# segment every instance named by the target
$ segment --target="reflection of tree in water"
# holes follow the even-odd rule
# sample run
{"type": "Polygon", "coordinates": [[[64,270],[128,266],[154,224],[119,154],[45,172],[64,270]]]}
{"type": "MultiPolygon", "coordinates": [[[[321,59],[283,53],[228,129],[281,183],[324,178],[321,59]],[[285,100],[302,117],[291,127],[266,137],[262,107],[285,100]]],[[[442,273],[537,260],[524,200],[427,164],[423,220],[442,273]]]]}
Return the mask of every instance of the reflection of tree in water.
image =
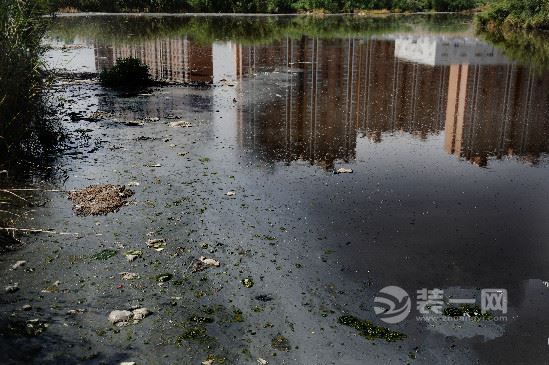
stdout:
{"type": "Polygon", "coordinates": [[[334,161],[355,159],[356,135],[366,136],[373,141],[381,142],[386,134],[400,132],[422,139],[445,130],[444,150],[482,166],[492,157],[519,156],[521,160],[535,164],[541,154],[548,151],[548,120],[549,90],[542,85],[548,81],[549,74],[537,74],[530,69],[509,63],[502,64],[462,65],[449,63],[435,66],[410,62],[395,56],[395,42],[390,40],[376,40],[348,39],[326,40],[304,37],[297,40],[290,39],[267,46],[242,46],[242,71],[251,77],[244,91],[248,97],[248,108],[241,115],[241,125],[245,130],[242,145],[252,149],[268,161],[291,161],[300,159],[329,168],[333,167],[334,161]],[[265,86],[261,76],[250,76],[261,72],[283,71],[277,79],[276,93],[265,86]]]}

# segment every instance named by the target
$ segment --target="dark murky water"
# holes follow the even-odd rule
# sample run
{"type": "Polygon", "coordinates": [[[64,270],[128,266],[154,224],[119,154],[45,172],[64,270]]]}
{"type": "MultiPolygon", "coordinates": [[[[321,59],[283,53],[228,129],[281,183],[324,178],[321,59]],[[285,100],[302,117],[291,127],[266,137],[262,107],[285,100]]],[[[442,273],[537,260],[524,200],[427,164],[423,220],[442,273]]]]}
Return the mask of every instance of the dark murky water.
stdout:
{"type": "MultiPolygon", "coordinates": [[[[138,179],[145,188],[137,192],[138,207],[130,207],[109,230],[108,218],[82,220],[71,215],[68,204],[57,196],[37,221],[48,226],[67,225],[72,230],[95,232],[94,221],[106,225],[103,238],[92,237],[88,243],[78,242],[71,250],[88,254],[102,244],[141,242],[153,228],[174,241],[182,238],[182,224],[190,242],[213,241],[224,247],[215,253],[227,266],[234,265],[232,251],[248,250],[250,256],[227,269],[229,280],[212,278],[222,289],[210,299],[249,308],[253,299],[237,285],[241,276],[255,277],[257,294],[272,294],[276,302],[265,314],[277,330],[266,334],[254,322],[247,328],[212,329],[226,354],[235,363],[254,363],[259,356],[273,364],[456,363],[546,363],[549,359],[549,290],[544,283],[549,279],[549,183],[549,75],[537,54],[508,58],[517,53],[488,43],[473,30],[469,17],[414,17],[377,19],[331,17],[302,22],[293,18],[251,18],[247,19],[107,17],[57,19],[51,35],[56,48],[50,52],[49,64],[75,72],[95,72],[111,67],[117,58],[131,56],[143,59],[156,79],[183,84],[124,99],[93,84],[72,85],[60,92],[72,102],[71,111],[84,115],[95,111],[110,112],[112,121],[68,123],[73,129],[91,128],[89,137],[101,146],[80,157],[66,156],[59,160],[71,177],[63,183],[67,189],[97,182],[125,183],[138,179]],[[473,298],[480,305],[482,288],[507,289],[509,307],[502,320],[444,323],[439,316],[430,323],[418,319],[416,290],[443,289],[445,305],[454,298],[473,298]],[[405,289],[412,297],[411,315],[394,326],[380,321],[373,310],[376,291],[391,284],[405,289]],[[409,335],[403,343],[374,342],[355,336],[352,329],[338,325],[336,318],[346,312],[409,335]],[[277,331],[285,334],[296,348],[286,354],[264,349],[277,331]],[[157,117],[162,123],[147,123],[141,128],[122,127],[116,121],[139,119],[157,117]],[[183,132],[165,126],[174,115],[195,124],[183,132]],[[191,199],[182,212],[165,213],[182,195],[191,199]],[[237,190],[238,204],[223,198],[226,189],[237,190]],[[253,241],[266,236],[277,240],[275,246],[253,241]],[[352,168],[353,174],[332,174],[340,167],[352,168]],[[140,205],[153,200],[157,208],[150,211],[140,205]],[[142,168],[147,163],[161,163],[162,169],[142,168]],[[183,159],[174,153],[181,148],[191,153],[183,159]],[[252,352],[250,359],[241,354],[243,346],[252,352]],[[153,138],[152,143],[135,139],[142,136],[153,138]]],[[[212,351],[193,348],[193,354],[182,355],[166,344],[154,350],[179,363],[197,363],[212,351]]],[[[88,335],[91,347],[113,360],[123,360],[117,338],[112,348],[88,335]]],[[[125,355],[152,363],[148,341],[123,348],[125,355]]],[[[146,291],[145,301],[165,317],[163,297],[146,291]]],[[[99,322],[111,304],[106,296],[100,305],[91,300],[89,306],[99,322]]],[[[154,325],[144,336],[172,333],[168,324],[154,325]]],[[[171,257],[167,267],[176,271],[185,265],[171,257]]]]}

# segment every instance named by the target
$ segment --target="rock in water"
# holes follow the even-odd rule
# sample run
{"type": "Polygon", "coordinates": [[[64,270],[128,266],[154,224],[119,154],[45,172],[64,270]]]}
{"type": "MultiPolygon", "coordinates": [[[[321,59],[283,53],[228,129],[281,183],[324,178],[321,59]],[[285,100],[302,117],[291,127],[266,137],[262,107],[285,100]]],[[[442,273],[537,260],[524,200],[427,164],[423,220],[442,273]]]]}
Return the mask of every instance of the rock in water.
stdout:
{"type": "Polygon", "coordinates": [[[111,323],[114,324],[125,322],[127,322],[131,319],[133,315],[132,312],[125,310],[114,310],[109,314],[108,318],[111,323]]]}
{"type": "Polygon", "coordinates": [[[141,308],[133,310],[133,318],[137,320],[140,320],[146,317],[151,314],[151,311],[149,309],[142,307],[144,308],[141,308]]]}

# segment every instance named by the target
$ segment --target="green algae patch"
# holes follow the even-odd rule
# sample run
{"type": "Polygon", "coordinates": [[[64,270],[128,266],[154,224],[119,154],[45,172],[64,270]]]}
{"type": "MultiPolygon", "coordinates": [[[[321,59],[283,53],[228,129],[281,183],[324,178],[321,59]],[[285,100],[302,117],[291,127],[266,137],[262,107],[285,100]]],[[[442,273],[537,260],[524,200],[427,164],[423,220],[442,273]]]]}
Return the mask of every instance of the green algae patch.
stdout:
{"type": "Polygon", "coordinates": [[[244,287],[249,288],[253,287],[254,286],[254,282],[252,278],[246,278],[241,281],[241,282],[244,287]]]}
{"type": "Polygon", "coordinates": [[[194,315],[189,318],[190,323],[191,322],[200,323],[213,323],[214,321],[214,319],[213,318],[196,315],[194,315]]]}
{"type": "Polygon", "coordinates": [[[456,318],[459,317],[469,317],[473,320],[479,321],[482,320],[488,320],[492,319],[491,313],[483,313],[481,309],[478,305],[463,304],[457,307],[449,306],[443,310],[443,315],[456,318]]]}
{"type": "Polygon", "coordinates": [[[271,344],[274,349],[281,351],[286,352],[290,351],[291,348],[289,340],[280,334],[277,334],[272,340],[271,344]]]}
{"type": "Polygon", "coordinates": [[[379,339],[384,339],[388,342],[394,342],[398,340],[404,340],[407,336],[401,332],[393,331],[387,328],[376,326],[370,322],[365,320],[361,320],[356,317],[350,315],[346,315],[338,318],[338,323],[351,327],[358,331],[360,335],[370,340],[379,339]]]}
{"type": "Polygon", "coordinates": [[[202,326],[194,326],[188,328],[180,335],[176,338],[176,345],[182,346],[185,341],[191,341],[198,342],[212,346],[215,344],[215,339],[207,334],[207,329],[202,326]]]}
{"type": "Polygon", "coordinates": [[[243,312],[239,310],[235,310],[233,313],[232,320],[232,322],[239,323],[244,322],[243,316],[243,312]]]}
{"type": "Polygon", "coordinates": [[[116,254],[117,256],[118,251],[109,249],[105,249],[91,256],[92,259],[97,260],[106,260],[115,256],[116,254]]]}

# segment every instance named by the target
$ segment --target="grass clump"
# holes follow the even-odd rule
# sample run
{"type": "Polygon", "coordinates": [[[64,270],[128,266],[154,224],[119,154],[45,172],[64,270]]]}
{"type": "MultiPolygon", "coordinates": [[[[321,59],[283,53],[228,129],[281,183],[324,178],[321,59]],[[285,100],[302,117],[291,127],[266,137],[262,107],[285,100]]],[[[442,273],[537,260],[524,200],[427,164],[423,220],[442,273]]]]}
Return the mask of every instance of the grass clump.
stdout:
{"type": "Polygon", "coordinates": [[[46,31],[47,23],[41,16],[43,12],[42,1],[10,0],[1,0],[0,6],[0,162],[6,162],[16,160],[30,160],[36,158],[43,158],[59,141],[59,129],[52,117],[53,112],[48,102],[45,90],[48,84],[48,79],[43,62],[43,56],[46,48],[41,41],[46,31]]]}
{"type": "Polygon", "coordinates": [[[360,335],[370,340],[377,339],[384,339],[388,342],[394,342],[398,340],[402,340],[407,337],[405,334],[382,327],[376,326],[370,322],[365,320],[361,320],[351,315],[345,315],[338,318],[338,323],[351,327],[358,331],[360,335]]]}
{"type": "Polygon", "coordinates": [[[151,85],[152,81],[149,71],[149,67],[143,63],[140,59],[131,57],[129,58],[118,59],[115,64],[110,70],[104,69],[100,74],[100,81],[102,85],[115,89],[138,90],[151,85]]]}

